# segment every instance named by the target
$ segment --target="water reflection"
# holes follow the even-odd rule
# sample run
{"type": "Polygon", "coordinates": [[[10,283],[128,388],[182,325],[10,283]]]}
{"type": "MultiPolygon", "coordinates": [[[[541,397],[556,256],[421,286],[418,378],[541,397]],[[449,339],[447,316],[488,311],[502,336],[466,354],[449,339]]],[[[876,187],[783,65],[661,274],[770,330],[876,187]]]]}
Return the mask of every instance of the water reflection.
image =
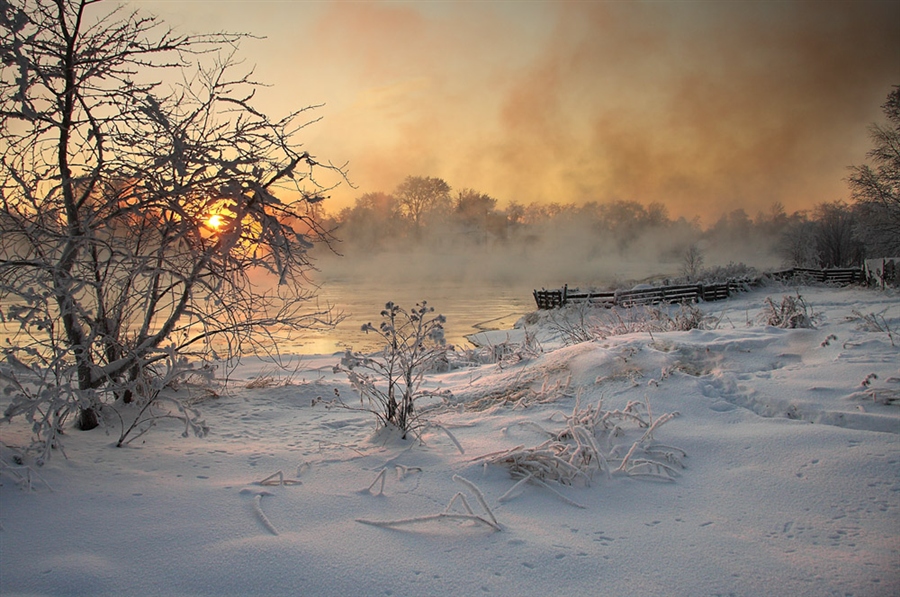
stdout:
{"type": "MultiPolygon", "coordinates": [[[[360,351],[370,352],[381,348],[375,336],[360,331],[363,324],[370,322],[377,326],[381,322],[380,312],[390,300],[407,310],[423,300],[446,317],[445,334],[448,342],[459,347],[470,347],[466,336],[482,330],[510,329],[521,316],[535,309],[530,288],[458,283],[425,284],[404,282],[382,284],[348,280],[332,280],[323,283],[317,292],[318,307],[311,302],[309,311],[331,304],[336,313],[343,312],[344,320],[328,332],[308,330],[297,333],[288,339],[276,331],[271,352],[306,355],[342,352],[348,348],[360,351]]],[[[4,342],[15,342],[14,338],[21,329],[18,323],[0,321],[0,336],[4,342]]],[[[213,348],[220,351],[227,349],[226,345],[213,341],[213,348]]],[[[0,306],[4,310],[12,303],[4,300],[0,306]]]]}
{"type": "Polygon", "coordinates": [[[448,342],[461,347],[471,346],[465,337],[478,331],[511,328],[518,319],[535,308],[530,289],[482,284],[474,285],[459,283],[429,284],[353,282],[336,280],[324,283],[317,293],[320,304],[330,304],[343,313],[346,319],[329,332],[309,332],[297,338],[290,350],[299,354],[328,354],[350,348],[363,351],[371,351],[380,348],[376,338],[361,331],[363,324],[370,322],[377,326],[381,322],[380,312],[389,300],[408,310],[424,299],[438,313],[446,316],[445,333],[448,342]]]}

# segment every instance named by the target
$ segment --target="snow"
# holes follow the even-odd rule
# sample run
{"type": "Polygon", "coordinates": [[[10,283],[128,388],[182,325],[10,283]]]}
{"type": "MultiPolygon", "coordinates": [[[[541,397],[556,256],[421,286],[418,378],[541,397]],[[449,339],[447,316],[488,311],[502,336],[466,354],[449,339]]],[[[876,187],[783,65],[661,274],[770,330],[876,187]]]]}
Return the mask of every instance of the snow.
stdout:
{"type": "MultiPolygon", "coordinates": [[[[211,429],[207,438],[182,437],[178,422],[164,423],[127,448],[113,448],[118,430],[67,433],[64,450],[42,467],[12,461],[30,439],[22,421],[0,427],[4,467],[0,474],[0,595],[595,595],[900,595],[900,302],[893,291],[804,287],[800,291],[817,316],[815,329],[778,329],[756,321],[766,298],[795,293],[796,289],[769,287],[700,308],[721,318],[716,329],[622,335],[563,348],[546,325],[531,326],[544,352],[521,361],[462,368],[428,376],[428,384],[453,391],[454,403],[422,405],[424,418],[440,424],[462,444],[462,454],[441,427],[427,428],[420,444],[375,431],[375,418],[368,413],[327,406],[337,387],[347,404],[357,404],[345,379],[331,371],[339,356],[302,357],[268,387],[245,387],[271,367],[247,359],[231,372],[227,388],[182,387],[178,393],[195,401],[211,429]],[[650,405],[652,416],[679,413],[654,433],[656,441],[685,450],[684,467],[672,482],[601,473],[588,484],[549,485],[581,509],[546,488],[527,482],[500,501],[516,482],[504,467],[483,465],[480,455],[545,441],[539,428],[561,430],[565,414],[602,400],[604,409],[623,408],[631,400],[650,405]],[[857,314],[879,313],[892,334],[863,325],[857,314]],[[500,531],[478,520],[496,516],[500,531]],[[395,522],[416,519],[387,527],[358,522],[395,522]],[[467,516],[459,492],[474,514],[467,516]],[[31,489],[24,479],[31,465],[31,489]]],[[[524,336],[523,328],[480,336],[482,343],[524,336]]]]}

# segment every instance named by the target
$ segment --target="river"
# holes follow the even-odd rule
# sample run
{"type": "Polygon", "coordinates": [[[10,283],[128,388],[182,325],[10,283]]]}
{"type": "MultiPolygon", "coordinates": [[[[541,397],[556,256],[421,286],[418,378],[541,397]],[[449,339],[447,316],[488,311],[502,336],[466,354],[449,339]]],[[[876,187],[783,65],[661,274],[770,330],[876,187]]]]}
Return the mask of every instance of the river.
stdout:
{"type": "Polygon", "coordinates": [[[520,317],[536,309],[531,288],[504,285],[449,283],[430,284],[327,281],[317,293],[320,303],[333,305],[336,312],[343,312],[345,319],[327,333],[311,332],[302,335],[291,345],[283,347],[281,351],[303,354],[328,354],[348,348],[366,351],[378,348],[375,336],[360,331],[363,325],[370,322],[377,327],[381,321],[380,313],[389,300],[408,310],[423,300],[446,318],[445,335],[448,343],[461,347],[471,347],[465,336],[484,330],[510,329],[520,317]]]}

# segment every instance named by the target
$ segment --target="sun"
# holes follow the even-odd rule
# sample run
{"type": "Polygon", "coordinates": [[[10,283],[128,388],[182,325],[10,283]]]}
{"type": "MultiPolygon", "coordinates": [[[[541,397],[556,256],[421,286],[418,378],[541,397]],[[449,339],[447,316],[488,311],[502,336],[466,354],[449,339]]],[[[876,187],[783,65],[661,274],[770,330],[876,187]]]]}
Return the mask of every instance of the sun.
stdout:
{"type": "Polygon", "coordinates": [[[205,225],[212,230],[217,231],[223,227],[226,222],[224,217],[220,214],[213,214],[206,220],[205,225]]]}

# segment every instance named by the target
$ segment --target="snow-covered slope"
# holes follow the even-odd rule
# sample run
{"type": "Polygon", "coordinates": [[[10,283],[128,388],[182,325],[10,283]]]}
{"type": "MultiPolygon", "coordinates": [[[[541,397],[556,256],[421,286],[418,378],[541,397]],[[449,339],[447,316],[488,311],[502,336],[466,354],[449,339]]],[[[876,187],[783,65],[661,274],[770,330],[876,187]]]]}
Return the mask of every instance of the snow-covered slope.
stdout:
{"type": "MultiPolygon", "coordinates": [[[[521,361],[464,368],[429,376],[428,383],[454,392],[451,403],[423,405],[422,418],[438,424],[424,431],[421,444],[375,432],[373,415],[328,405],[337,388],[347,404],[357,404],[345,379],[331,372],[336,356],[303,357],[295,371],[259,388],[246,387],[266,366],[246,361],[231,377],[239,381],[213,395],[200,388],[180,390],[193,396],[212,430],[207,438],[183,438],[178,425],[162,425],[127,448],[117,449],[102,429],[67,434],[65,450],[40,469],[13,461],[29,438],[21,421],[0,427],[4,467],[0,474],[0,594],[7,595],[760,595],[890,595],[900,593],[900,303],[893,294],[861,289],[800,288],[818,320],[815,329],[779,329],[756,321],[766,299],[795,291],[769,288],[701,307],[720,319],[715,329],[623,335],[562,347],[546,326],[528,330],[540,338],[544,352],[521,361]],[[673,467],[672,481],[614,472],[620,459],[585,482],[516,485],[505,467],[485,464],[484,455],[539,445],[566,426],[566,415],[601,404],[608,413],[636,403],[648,419],[679,413],[652,433],[654,442],[671,447],[685,468],[673,467]],[[875,313],[892,333],[875,329],[858,316],[875,313]]],[[[620,458],[643,432],[623,420],[619,431],[597,435],[598,446],[612,458],[620,458]]]]}

